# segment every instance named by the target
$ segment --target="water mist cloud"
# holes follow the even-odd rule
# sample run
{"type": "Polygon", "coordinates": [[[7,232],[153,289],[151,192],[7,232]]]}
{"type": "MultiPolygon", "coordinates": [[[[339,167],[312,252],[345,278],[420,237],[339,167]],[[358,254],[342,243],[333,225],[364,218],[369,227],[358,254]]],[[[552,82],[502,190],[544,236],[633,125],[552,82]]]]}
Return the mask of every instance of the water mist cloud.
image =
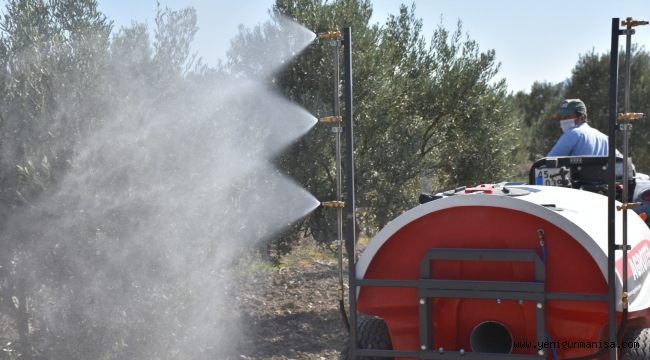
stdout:
{"type": "Polygon", "coordinates": [[[272,21],[267,22],[252,29],[240,28],[241,33],[232,41],[229,53],[231,65],[235,65],[233,69],[241,74],[249,75],[254,74],[255,79],[262,79],[270,77],[288,64],[290,59],[294,58],[316,39],[316,34],[289,18],[280,14],[276,14],[272,21]]]}
{"type": "MultiPolygon", "coordinates": [[[[275,93],[259,79],[237,79],[221,74],[154,83],[123,74],[106,73],[111,85],[103,123],[80,140],[66,173],[52,193],[43,196],[40,202],[11,216],[2,239],[21,238],[23,248],[14,255],[34,300],[32,305],[44,318],[34,327],[52,334],[65,334],[65,338],[45,337],[35,347],[59,352],[61,358],[78,359],[201,359],[222,357],[236,340],[237,326],[223,297],[228,279],[225,269],[237,257],[252,250],[256,244],[314,209],[319,203],[314,197],[271,165],[272,158],[315,125],[314,116],[275,93]]],[[[269,74],[297,54],[314,39],[314,34],[285,18],[272,47],[275,51],[263,73],[269,74]]],[[[77,110],[61,95],[60,117],[77,110]]]]}

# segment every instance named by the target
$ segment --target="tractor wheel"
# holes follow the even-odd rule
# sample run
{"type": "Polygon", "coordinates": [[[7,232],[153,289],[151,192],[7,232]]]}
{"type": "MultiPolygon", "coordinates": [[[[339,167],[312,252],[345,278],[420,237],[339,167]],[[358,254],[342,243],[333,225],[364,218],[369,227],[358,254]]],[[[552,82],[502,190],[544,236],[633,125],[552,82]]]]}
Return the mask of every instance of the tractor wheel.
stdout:
{"type": "MultiPolygon", "coordinates": [[[[357,327],[357,348],[364,349],[392,350],[392,345],[387,327],[385,323],[382,319],[378,318],[363,317],[359,319],[357,327]]],[[[355,359],[350,355],[349,344],[347,341],[341,355],[342,360],[391,360],[394,358],[376,357],[359,357],[355,359]]]]}
{"type": "Polygon", "coordinates": [[[622,349],[621,356],[621,360],[645,360],[650,359],[650,328],[644,328],[640,329],[635,329],[630,331],[625,335],[624,342],[627,347],[622,349]],[[637,346],[637,348],[632,348],[637,346]]]}

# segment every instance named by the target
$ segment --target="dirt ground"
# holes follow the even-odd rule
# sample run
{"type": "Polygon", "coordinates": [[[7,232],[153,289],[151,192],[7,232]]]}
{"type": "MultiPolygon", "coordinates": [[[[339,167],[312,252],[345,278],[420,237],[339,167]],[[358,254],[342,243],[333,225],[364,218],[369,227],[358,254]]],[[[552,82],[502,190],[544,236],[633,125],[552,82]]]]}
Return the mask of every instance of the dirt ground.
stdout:
{"type": "MultiPolygon", "coordinates": [[[[292,253],[284,257],[278,267],[258,259],[244,260],[229,269],[229,285],[223,289],[226,300],[223,321],[220,327],[229,329],[225,334],[220,334],[215,345],[220,355],[209,359],[230,360],[273,360],[288,359],[331,360],[339,358],[346,336],[338,306],[337,288],[338,280],[338,259],[331,251],[318,248],[313,242],[302,242],[292,253]]],[[[0,340],[17,337],[10,326],[10,322],[2,318],[0,313],[0,340]]],[[[18,359],[19,355],[13,356],[3,342],[0,346],[0,359],[18,359]]]]}
{"type": "Polygon", "coordinates": [[[326,250],[320,250],[311,243],[303,243],[284,259],[282,264],[279,268],[263,267],[246,271],[239,271],[233,284],[243,336],[237,347],[237,354],[233,354],[233,359],[259,360],[264,359],[305,359],[324,360],[337,359],[346,338],[346,334],[338,307],[337,286],[338,281],[337,258],[326,250]]]}

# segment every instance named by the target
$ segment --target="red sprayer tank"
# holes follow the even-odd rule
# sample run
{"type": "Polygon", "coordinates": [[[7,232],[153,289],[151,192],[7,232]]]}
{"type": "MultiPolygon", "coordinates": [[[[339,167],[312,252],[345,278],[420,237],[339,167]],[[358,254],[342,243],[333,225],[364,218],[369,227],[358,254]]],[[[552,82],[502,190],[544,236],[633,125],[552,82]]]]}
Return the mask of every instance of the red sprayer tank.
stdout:
{"type": "MultiPolygon", "coordinates": [[[[429,346],[438,351],[509,352],[513,354],[540,354],[540,339],[553,343],[557,357],[564,358],[592,354],[607,341],[607,197],[589,192],[566,188],[525,185],[483,187],[472,191],[463,190],[413,208],[392,221],[371,240],[356,265],[357,279],[373,279],[419,281],[432,289],[424,291],[411,287],[359,286],[358,295],[358,311],[383,318],[387,325],[394,350],[419,351],[429,346]],[[546,329],[548,337],[539,337],[539,329],[546,329]],[[421,324],[423,312],[427,320],[421,324]],[[429,330],[420,332],[422,325],[429,330]]],[[[629,306],[628,325],[649,328],[650,291],[647,279],[650,266],[650,230],[635,213],[629,211],[628,220],[628,300],[629,306]]],[[[622,311],[622,259],[617,259],[617,292],[619,319],[622,311]]],[[[617,243],[622,243],[622,217],[619,210],[616,215],[617,243]]],[[[543,355],[553,358],[547,350],[543,355]]]]}

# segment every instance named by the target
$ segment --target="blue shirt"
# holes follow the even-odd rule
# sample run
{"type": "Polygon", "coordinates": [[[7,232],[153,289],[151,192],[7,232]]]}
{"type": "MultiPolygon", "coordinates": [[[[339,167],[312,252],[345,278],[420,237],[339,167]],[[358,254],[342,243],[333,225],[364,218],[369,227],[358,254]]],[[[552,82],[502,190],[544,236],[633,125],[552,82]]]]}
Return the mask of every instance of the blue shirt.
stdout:
{"type": "Polygon", "coordinates": [[[584,123],[564,133],[549,152],[546,157],[563,156],[607,156],[608,152],[608,137],[596,129],[591,127],[586,123],[584,123]]]}

